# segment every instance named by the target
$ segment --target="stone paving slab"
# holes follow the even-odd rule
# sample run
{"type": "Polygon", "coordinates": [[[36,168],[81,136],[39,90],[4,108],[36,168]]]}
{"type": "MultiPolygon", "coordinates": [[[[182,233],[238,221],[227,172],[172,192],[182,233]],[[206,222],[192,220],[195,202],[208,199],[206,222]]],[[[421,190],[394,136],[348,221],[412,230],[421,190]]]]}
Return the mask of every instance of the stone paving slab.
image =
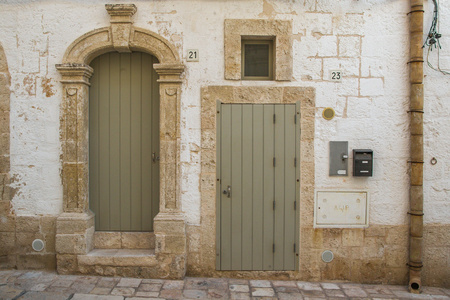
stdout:
{"type": "Polygon", "coordinates": [[[450,300],[450,289],[435,287],[423,287],[423,293],[419,295],[409,293],[406,286],[359,284],[336,282],[316,282],[268,280],[254,280],[219,278],[197,278],[187,277],[183,280],[141,279],[91,276],[59,275],[53,272],[17,270],[0,270],[0,300],[119,300],[166,299],[292,299],[300,300],[305,299],[446,299],[450,300]]]}

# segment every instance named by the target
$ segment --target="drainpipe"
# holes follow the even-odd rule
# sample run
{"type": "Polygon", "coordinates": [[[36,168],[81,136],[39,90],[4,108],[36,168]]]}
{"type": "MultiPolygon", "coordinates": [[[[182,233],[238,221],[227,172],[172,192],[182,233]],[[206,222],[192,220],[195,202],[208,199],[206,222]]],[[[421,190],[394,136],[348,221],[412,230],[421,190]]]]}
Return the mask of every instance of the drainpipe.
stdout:
{"type": "Polygon", "coordinates": [[[410,150],[410,209],[408,213],[410,216],[410,226],[409,273],[409,291],[417,294],[421,292],[422,249],[423,231],[423,105],[424,101],[423,88],[423,51],[422,47],[423,43],[423,0],[410,0],[411,9],[410,16],[410,57],[409,61],[410,71],[410,139],[411,143],[410,150]]]}

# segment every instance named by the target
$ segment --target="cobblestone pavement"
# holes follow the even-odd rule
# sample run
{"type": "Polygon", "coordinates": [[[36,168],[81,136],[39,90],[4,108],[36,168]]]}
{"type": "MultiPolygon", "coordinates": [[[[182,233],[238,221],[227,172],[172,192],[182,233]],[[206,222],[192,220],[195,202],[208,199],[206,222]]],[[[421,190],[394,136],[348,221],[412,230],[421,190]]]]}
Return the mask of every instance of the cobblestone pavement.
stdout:
{"type": "Polygon", "coordinates": [[[426,287],[423,288],[423,293],[419,295],[410,294],[405,286],[356,284],[346,283],[315,283],[296,281],[247,280],[222,278],[196,278],[188,277],[183,280],[167,280],[88,276],[58,275],[54,272],[17,270],[0,271],[0,299],[40,299],[57,300],[61,299],[84,300],[119,300],[128,299],[132,300],[145,299],[450,299],[450,289],[426,287]]]}

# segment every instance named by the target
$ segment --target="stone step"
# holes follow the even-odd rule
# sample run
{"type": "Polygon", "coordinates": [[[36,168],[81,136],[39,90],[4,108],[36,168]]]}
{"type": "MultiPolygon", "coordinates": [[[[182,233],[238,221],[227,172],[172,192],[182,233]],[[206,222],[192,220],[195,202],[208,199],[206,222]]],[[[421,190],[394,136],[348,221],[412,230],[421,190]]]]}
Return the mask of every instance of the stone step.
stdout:
{"type": "Polygon", "coordinates": [[[122,267],[153,267],[157,265],[157,260],[153,249],[146,249],[148,250],[140,249],[94,249],[86,255],[78,255],[78,262],[79,266],[99,266],[122,267]]]}
{"type": "Polygon", "coordinates": [[[97,249],[153,249],[155,248],[155,236],[153,232],[118,232],[96,231],[94,234],[94,248],[97,249]]]}

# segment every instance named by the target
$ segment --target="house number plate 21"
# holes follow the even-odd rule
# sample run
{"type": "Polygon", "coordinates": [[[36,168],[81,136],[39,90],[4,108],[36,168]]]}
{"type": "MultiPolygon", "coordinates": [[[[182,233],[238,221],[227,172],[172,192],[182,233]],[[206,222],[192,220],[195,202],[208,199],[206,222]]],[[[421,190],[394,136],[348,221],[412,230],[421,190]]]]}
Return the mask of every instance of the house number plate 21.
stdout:
{"type": "Polygon", "coordinates": [[[197,49],[188,49],[187,52],[187,57],[186,61],[190,62],[188,61],[194,62],[199,61],[199,50],[197,49]]]}

